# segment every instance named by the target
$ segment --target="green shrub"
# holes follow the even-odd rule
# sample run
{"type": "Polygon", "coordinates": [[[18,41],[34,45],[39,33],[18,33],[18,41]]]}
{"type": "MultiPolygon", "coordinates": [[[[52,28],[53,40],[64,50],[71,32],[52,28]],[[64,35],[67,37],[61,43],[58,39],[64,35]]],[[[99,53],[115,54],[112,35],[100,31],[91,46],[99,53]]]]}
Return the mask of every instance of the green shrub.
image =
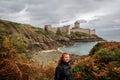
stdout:
{"type": "Polygon", "coordinates": [[[79,71],[79,72],[83,72],[83,71],[85,68],[85,64],[83,63],[81,63],[77,65],[73,68],[73,72],[75,73],[79,71]]]}
{"type": "Polygon", "coordinates": [[[94,77],[92,76],[92,73],[89,71],[90,67],[89,68],[86,66],[86,64],[83,63],[83,62],[80,63],[73,68],[73,72],[75,76],[75,80],[81,79],[80,80],[94,80],[94,77]],[[80,75],[78,76],[78,75],[80,75]],[[79,74],[78,74],[79,73],[79,74]],[[82,76],[82,77],[81,77],[82,76]]]}

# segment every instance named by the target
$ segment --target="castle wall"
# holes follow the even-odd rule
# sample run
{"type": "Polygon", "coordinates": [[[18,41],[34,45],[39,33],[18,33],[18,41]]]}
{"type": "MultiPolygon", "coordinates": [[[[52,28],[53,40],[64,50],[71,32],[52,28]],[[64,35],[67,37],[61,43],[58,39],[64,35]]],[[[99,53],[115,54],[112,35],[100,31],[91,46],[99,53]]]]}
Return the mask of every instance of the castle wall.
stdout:
{"type": "Polygon", "coordinates": [[[70,33],[70,26],[68,24],[67,26],[59,27],[60,31],[65,34],[69,35],[70,33]]]}
{"type": "Polygon", "coordinates": [[[90,31],[90,35],[96,34],[96,33],[95,29],[91,30],[90,31]]]}
{"type": "Polygon", "coordinates": [[[56,33],[57,29],[58,28],[52,28],[52,32],[56,33]]]}
{"type": "Polygon", "coordinates": [[[90,29],[86,29],[80,28],[78,29],[71,29],[71,32],[80,32],[90,34],[90,29]]]}
{"type": "Polygon", "coordinates": [[[56,33],[58,28],[59,28],[62,33],[69,35],[70,33],[70,26],[69,25],[61,27],[55,28],[54,28],[50,25],[45,25],[45,29],[46,31],[50,31],[56,33]]]}

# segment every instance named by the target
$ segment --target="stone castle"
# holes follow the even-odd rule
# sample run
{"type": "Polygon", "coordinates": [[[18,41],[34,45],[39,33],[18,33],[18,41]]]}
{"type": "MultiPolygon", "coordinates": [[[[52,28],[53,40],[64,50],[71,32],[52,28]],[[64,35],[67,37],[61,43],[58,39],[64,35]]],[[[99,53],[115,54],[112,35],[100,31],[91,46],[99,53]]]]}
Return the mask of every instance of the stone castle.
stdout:
{"type": "Polygon", "coordinates": [[[64,27],[59,27],[55,28],[50,25],[45,25],[44,29],[47,31],[52,31],[50,32],[56,33],[58,29],[63,33],[67,35],[70,35],[71,32],[79,32],[86,33],[90,35],[96,34],[96,33],[95,29],[91,30],[91,29],[80,28],[80,24],[77,20],[74,24],[74,28],[73,26],[71,30],[70,27],[70,25],[62,26],[64,27]]]}

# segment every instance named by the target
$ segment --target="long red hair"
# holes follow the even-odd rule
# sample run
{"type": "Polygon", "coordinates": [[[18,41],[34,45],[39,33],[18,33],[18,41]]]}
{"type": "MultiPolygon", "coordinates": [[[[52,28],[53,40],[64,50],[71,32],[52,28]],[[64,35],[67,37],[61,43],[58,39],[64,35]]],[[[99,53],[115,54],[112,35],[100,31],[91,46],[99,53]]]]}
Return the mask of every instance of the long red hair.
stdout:
{"type": "Polygon", "coordinates": [[[57,64],[58,67],[63,61],[65,55],[70,55],[66,52],[62,53],[62,54],[58,62],[58,66],[57,64]]]}

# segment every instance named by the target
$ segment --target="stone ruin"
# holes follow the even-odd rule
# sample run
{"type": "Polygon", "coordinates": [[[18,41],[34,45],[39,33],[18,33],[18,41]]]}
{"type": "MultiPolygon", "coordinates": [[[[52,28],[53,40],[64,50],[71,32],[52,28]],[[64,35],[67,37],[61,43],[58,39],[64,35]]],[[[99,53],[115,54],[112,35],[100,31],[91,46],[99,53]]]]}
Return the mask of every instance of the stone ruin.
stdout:
{"type": "Polygon", "coordinates": [[[61,27],[53,27],[50,25],[45,25],[44,29],[46,30],[44,31],[49,31],[55,33],[56,33],[58,29],[63,33],[67,35],[70,35],[71,32],[81,32],[86,33],[90,35],[96,34],[96,33],[95,29],[91,30],[91,29],[80,28],[80,24],[77,20],[74,24],[74,28],[73,26],[71,30],[70,27],[70,25],[65,25],[61,27]]]}

